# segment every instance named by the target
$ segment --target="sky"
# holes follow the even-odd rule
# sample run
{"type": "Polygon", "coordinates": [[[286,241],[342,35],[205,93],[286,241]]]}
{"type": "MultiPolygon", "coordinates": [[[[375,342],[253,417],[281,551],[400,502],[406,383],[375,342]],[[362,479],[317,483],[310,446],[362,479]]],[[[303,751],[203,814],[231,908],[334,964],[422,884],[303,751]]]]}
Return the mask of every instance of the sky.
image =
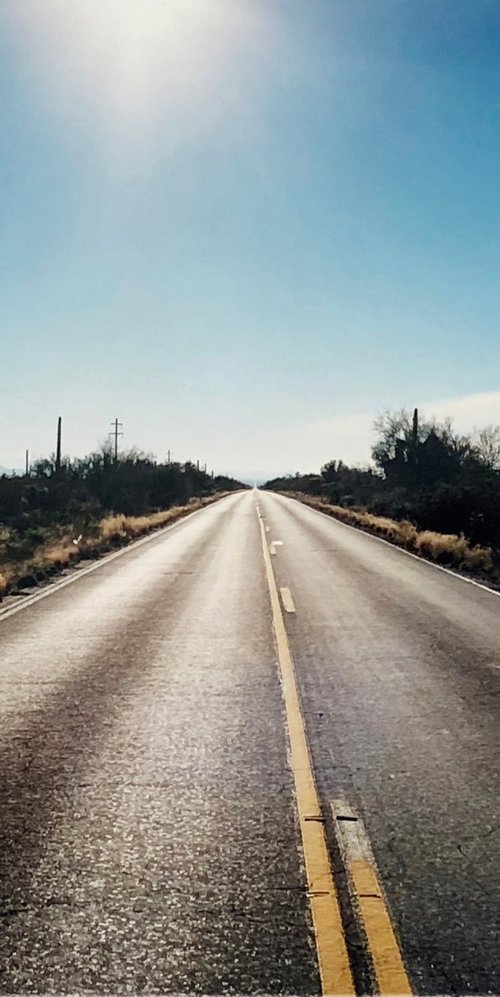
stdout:
{"type": "Polygon", "coordinates": [[[452,416],[460,432],[500,422],[500,5],[497,0],[14,0],[0,0],[0,466],[23,467],[26,447],[36,457],[54,450],[57,416],[63,416],[63,450],[71,455],[87,453],[103,442],[116,416],[123,422],[123,445],[179,460],[198,459],[211,469],[250,479],[317,469],[330,458],[365,464],[370,458],[374,418],[384,410],[418,406],[427,416],[452,416]]]}

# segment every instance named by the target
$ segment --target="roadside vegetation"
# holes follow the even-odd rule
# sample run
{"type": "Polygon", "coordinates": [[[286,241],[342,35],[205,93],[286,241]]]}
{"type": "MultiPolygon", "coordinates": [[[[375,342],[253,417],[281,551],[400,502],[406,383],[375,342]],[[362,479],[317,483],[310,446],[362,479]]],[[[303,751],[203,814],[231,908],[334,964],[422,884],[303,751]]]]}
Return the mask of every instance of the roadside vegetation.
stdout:
{"type": "Polygon", "coordinates": [[[500,427],[488,427],[474,436],[461,436],[455,433],[450,422],[420,421],[416,409],[413,415],[403,410],[396,413],[386,413],[375,422],[377,439],[372,451],[373,465],[365,468],[351,467],[338,460],[331,460],[317,473],[289,475],[268,481],[265,488],[290,494],[308,504],[319,508],[342,521],[358,527],[438,563],[485,576],[500,583],[500,427]]]}
{"type": "Polygon", "coordinates": [[[150,456],[132,450],[115,459],[110,449],[104,448],[80,460],[64,459],[58,469],[54,459],[39,460],[26,476],[0,476],[0,596],[38,585],[50,576],[83,559],[95,558],[153,530],[160,528],[192,511],[216,500],[229,492],[246,487],[240,482],[225,476],[213,477],[190,462],[159,464],[150,456]]]}

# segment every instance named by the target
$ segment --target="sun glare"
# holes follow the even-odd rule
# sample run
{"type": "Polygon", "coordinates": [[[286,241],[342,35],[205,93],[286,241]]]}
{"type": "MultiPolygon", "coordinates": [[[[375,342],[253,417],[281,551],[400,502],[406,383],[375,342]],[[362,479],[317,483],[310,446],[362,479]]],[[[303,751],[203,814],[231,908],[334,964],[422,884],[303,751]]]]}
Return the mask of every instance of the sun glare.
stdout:
{"type": "Polygon", "coordinates": [[[268,20],[258,0],[174,0],[50,0],[20,0],[13,16],[23,38],[28,41],[57,105],[66,109],[77,106],[79,113],[90,114],[115,135],[148,131],[167,115],[173,115],[179,124],[183,115],[217,115],[231,96],[231,80],[245,74],[245,69],[264,50],[269,39],[268,20]]]}

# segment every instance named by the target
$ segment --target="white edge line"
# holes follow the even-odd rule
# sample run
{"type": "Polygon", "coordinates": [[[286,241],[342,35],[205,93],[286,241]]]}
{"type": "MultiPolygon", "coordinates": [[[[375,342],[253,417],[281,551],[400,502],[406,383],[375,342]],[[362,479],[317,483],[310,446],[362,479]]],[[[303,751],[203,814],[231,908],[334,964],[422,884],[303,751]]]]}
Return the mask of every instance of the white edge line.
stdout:
{"type": "Polygon", "coordinates": [[[51,595],[120,557],[128,552],[156,539],[163,534],[174,529],[208,508],[215,507],[218,503],[213,504],[200,508],[157,530],[126,545],[118,550],[106,555],[87,567],[76,570],[74,575],[48,584],[41,592],[37,592],[24,598],[22,603],[17,605],[0,609],[0,622],[28,608],[39,601],[51,595]]]}
{"type": "MultiPolygon", "coordinates": [[[[500,598],[500,592],[491,588],[485,584],[469,578],[454,571],[425,558],[419,556],[383,538],[370,533],[361,528],[345,522],[319,509],[317,509],[297,499],[287,496],[288,500],[296,501],[301,507],[309,509],[311,512],[323,515],[329,519],[333,520],[341,526],[355,531],[376,541],[388,546],[393,550],[410,557],[420,563],[436,569],[464,582],[472,585],[490,593],[500,598]]],[[[279,496],[285,498],[285,495],[279,496]]]]}

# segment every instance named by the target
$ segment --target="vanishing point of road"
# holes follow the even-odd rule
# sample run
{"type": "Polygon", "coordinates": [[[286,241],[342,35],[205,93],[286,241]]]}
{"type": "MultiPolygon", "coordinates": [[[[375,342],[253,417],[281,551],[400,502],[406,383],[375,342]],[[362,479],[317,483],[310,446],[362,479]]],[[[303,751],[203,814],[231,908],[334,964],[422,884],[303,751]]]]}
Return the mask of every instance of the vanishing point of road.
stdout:
{"type": "Polygon", "coordinates": [[[404,553],[287,498],[259,491],[234,494],[168,528],[0,611],[0,991],[4,993],[285,994],[353,993],[498,994],[500,884],[498,726],[500,671],[500,596],[404,553]]]}

